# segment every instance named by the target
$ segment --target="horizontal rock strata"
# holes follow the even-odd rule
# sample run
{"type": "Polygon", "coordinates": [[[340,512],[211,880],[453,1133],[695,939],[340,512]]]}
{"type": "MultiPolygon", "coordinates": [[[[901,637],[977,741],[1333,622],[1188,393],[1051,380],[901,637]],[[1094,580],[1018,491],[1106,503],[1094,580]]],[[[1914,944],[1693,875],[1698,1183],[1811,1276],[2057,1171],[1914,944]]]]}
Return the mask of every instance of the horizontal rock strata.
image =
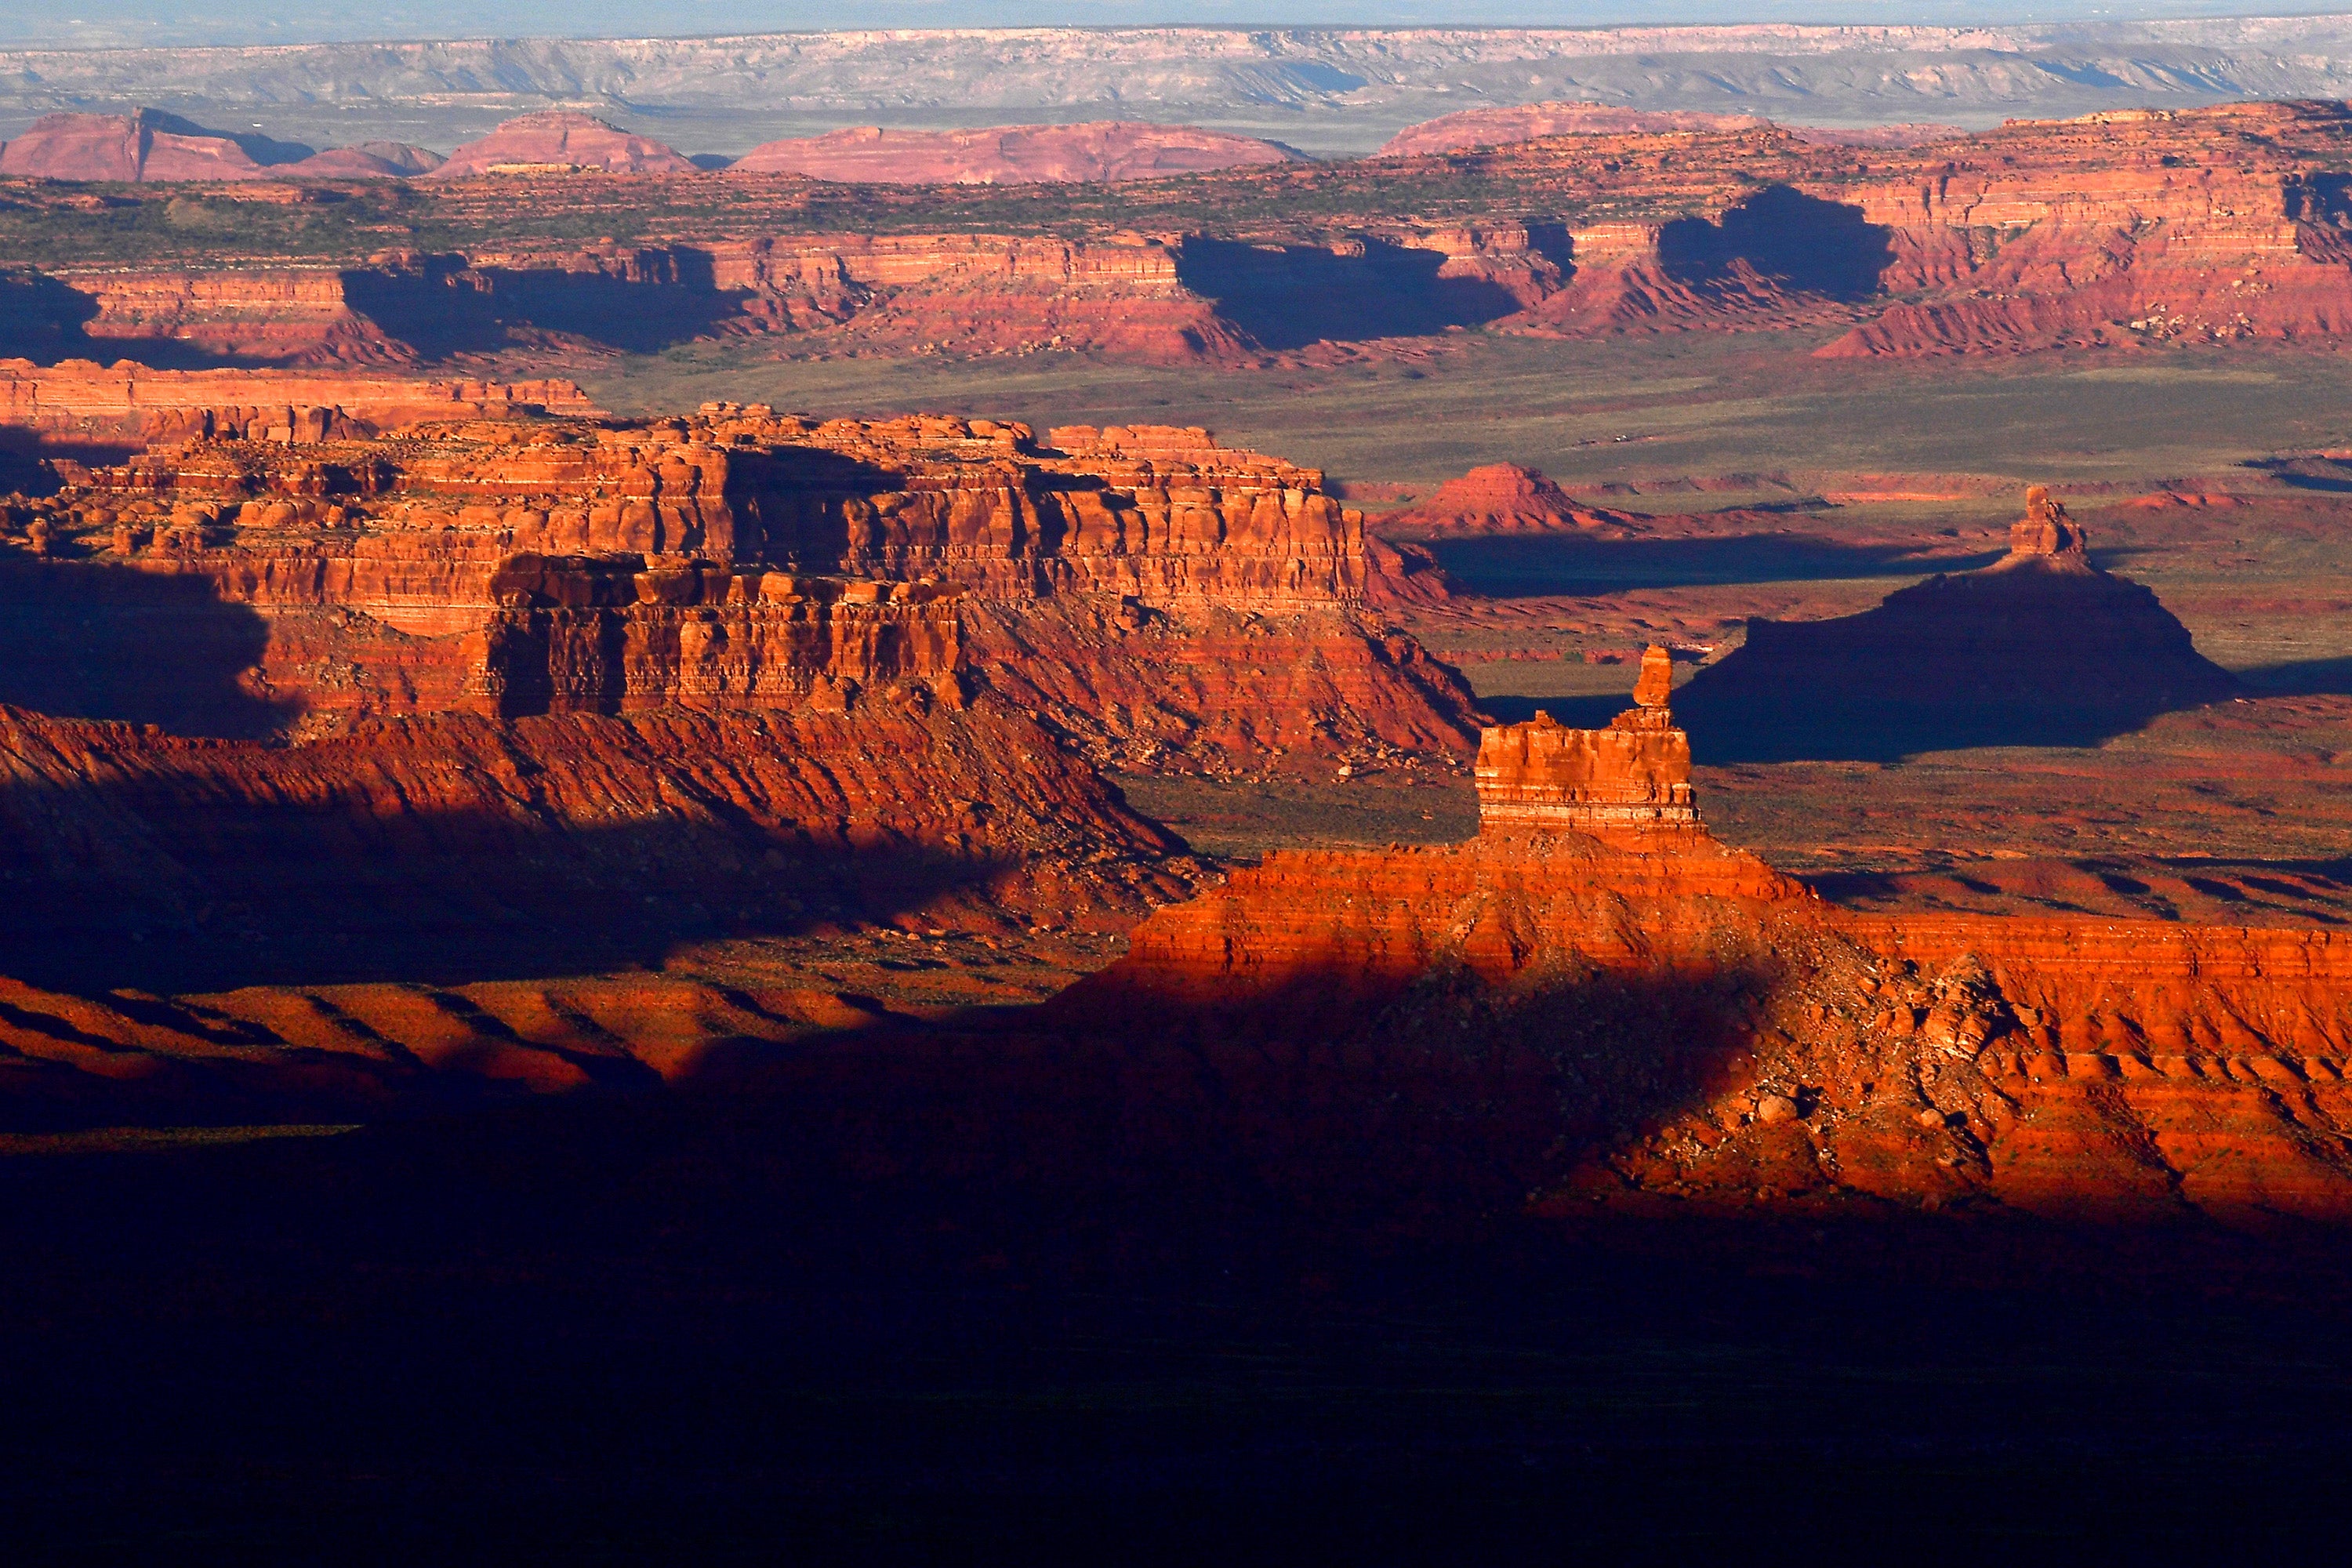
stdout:
{"type": "MultiPolygon", "coordinates": [[[[124,371],[79,405],[58,406],[47,372],[26,380],[26,409],[87,430],[143,419],[193,431],[16,510],[0,553],[0,643],[16,651],[0,697],[48,711],[239,734],[415,712],[639,712],[660,707],[843,709],[886,689],[954,706],[988,689],[1028,707],[1101,758],[1254,767],[1297,752],[1465,751],[1472,698],[1456,676],[1363,610],[1370,562],[1360,515],[1325,493],[1319,472],[1221,446],[1202,429],[1071,426],[1040,438],[1019,424],[942,418],[824,422],[724,404],[669,421],[604,422],[543,416],[559,388],[357,384],[331,412],[255,413],[152,408],[145,374],[124,371]],[[531,418],[436,418],[372,436],[360,414],[385,415],[380,397],[464,396],[436,412],[532,412],[531,418]],[[150,668],[131,643],[216,649],[200,664],[150,668]]],[[[234,384],[294,393],[299,377],[204,373],[167,384],[168,395],[192,399],[234,384]]]]}

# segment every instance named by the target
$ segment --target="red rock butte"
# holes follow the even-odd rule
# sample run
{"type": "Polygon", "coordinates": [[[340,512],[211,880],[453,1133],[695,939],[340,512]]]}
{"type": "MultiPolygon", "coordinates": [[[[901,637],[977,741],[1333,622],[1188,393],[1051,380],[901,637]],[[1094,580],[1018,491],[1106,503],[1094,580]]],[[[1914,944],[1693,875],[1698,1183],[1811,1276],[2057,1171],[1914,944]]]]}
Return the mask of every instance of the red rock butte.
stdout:
{"type": "Polygon", "coordinates": [[[1188,126],[1114,121],[1063,125],[1018,125],[941,132],[915,132],[870,127],[837,131],[815,137],[774,141],[757,146],[729,165],[734,172],[799,174],[828,181],[888,184],[1001,184],[1129,181],[1297,160],[1300,155],[1265,141],[1188,126]]]}
{"type": "Polygon", "coordinates": [[[1429,536],[1580,530],[1629,530],[1635,521],[1627,515],[1582,506],[1538,470],[1509,462],[1480,466],[1444,484],[1424,502],[1384,515],[1380,521],[1384,531],[1429,536]]]}
{"type": "Polygon", "coordinates": [[[487,174],[541,174],[597,172],[614,174],[668,175],[698,174],[694,163],[660,142],[625,132],[591,115],[552,110],[504,121],[487,136],[455,149],[445,161],[423,178],[451,179],[487,174]]]}
{"type": "Polygon", "coordinates": [[[86,182],[142,183],[242,182],[267,179],[404,178],[429,172],[442,162],[438,154],[406,143],[373,142],[289,158],[303,148],[278,146],[279,162],[258,161],[238,139],[155,110],[142,109],[124,115],[59,113],[42,117],[14,140],[0,144],[0,175],[86,182]]]}
{"type": "MultiPolygon", "coordinates": [[[[1205,1014],[1250,1037],[1454,1042],[1471,1027],[1497,1061],[1573,1039],[1574,1110],[1591,1141],[1560,1202],[1674,1197],[1716,1206],[1806,1193],[1928,1206],[1977,1199],[2042,1213],[2352,1219],[2352,942],[2337,931],[2196,926],[2158,921],[1852,914],[1701,827],[1679,751],[1636,739],[1664,735],[1663,703],[1651,700],[1623,727],[1578,732],[1541,722],[1487,731],[1480,759],[1480,836],[1456,847],[1277,853],[1135,929],[1127,956],[1053,1004],[1057,1017],[1110,1016],[1180,1031],[1205,1014]],[[1628,985],[1651,1000],[1617,1013],[1628,985]]],[[[1661,700],[1667,667],[1654,657],[1643,669],[1643,696],[1661,700]]]]}
{"type": "Polygon", "coordinates": [[[1544,103],[1462,110],[1412,126],[1391,139],[1375,155],[1385,157],[1418,156],[1568,135],[1638,134],[1696,131],[1748,131],[1766,128],[1771,122],[1756,114],[1678,110],[1643,110],[1582,101],[1544,103]]]}
{"type": "Polygon", "coordinates": [[[2026,514],[2011,527],[2010,553],[1983,570],[1931,575],[1859,615],[1804,623],[1750,618],[1742,646],[1696,674],[1679,698],[1705,760],[1748,761],[1780,757],[1879,757],[1980,745],[2089,744],[2139,728],[2159,714],[2239,695],[2240,681],[2198,651],[2188,630],[2147,587],[2107,573],[2090,560],[2084,530],[2042,486],[2028,491],[2026,514]]]}
{"type": "Polygon", "coordinates": [[[1482,833],[1524,828],[1580,831],[1605,838],[1666,826],[1696,827],[1699,821],[1691,783],[1691,753],[1688,735],[1674,725],[1668,705],[1673,669],[1668,649],[1653,645],[1643,655],[1633,706],[1601,730],[1569,729],[1540,710],[1530,722],[1484,730],[1475,771],[1482,833]]]}

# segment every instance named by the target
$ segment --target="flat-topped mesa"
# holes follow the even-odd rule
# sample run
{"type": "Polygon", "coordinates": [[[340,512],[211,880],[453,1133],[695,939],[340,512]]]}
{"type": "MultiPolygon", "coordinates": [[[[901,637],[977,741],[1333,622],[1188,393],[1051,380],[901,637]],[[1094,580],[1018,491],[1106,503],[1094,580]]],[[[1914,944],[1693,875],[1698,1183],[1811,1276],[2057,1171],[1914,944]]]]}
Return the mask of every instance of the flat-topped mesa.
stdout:
{"type": "Polygon", "coordinates": [[[2062,503],[2051,498],[2045,487],[2036,485],[2027,489],[2027,514],[2011,527],[2011,555],[2005,564],[2022,560],[2043,560],[2088,565],[2087,537],[2081,526],[2069,516],[2062,503]]]}
{"type": "MultiPolygon", "coordinates": [[[[223,605],[247,607],[267,630],[255,680],[301,706],[307,723],[456,709],[499,714],[850,706],[860,692],[953,705],[993,692],[1099,752],[1153,764],[1398,749],[1467,755],[1475,697],[1406,636],[1361,618],[1367,558],[1362,516],[1323,492],[1319,471],[1224,447],[1201,428],[1071,426],[1045,443],[1024,424],[947,416],[823,421],[728,403],[672,418],[491,417],[488,394],[516,386],[425,403],[429,417],[377,435],[352,418],[215,420],[113,466],[80,468],[8,531],[115,606],[89,616],[0,625],[0,666],[32,658],[61,674],[92,664],[147,681],[153,626],[130,618],[125,574],[190,578],[184,602],[216,618],[223,605]]],[[[107,406],[146,407],[142,375],[98,388],[107,406]]],[[[31,559],[0,548],[0,575],[31,559]]]]}
{"type": "Polygon", "coordinates": [[[1645,652],[1635,692],[1635,707],[1621,714],[1606,729],[1584,730],[1564,727],[1540,710],[1531,722],[1485,729],[1475,772],[1482,833],[1568,830],[1608,837],[1666,828],[1696,829],[1700,821],[1691,785],[1692,759],[1688,735],[1674,724],[1668,703],[1672,675],[1669,651],[1654,645],[1645,652]]]}

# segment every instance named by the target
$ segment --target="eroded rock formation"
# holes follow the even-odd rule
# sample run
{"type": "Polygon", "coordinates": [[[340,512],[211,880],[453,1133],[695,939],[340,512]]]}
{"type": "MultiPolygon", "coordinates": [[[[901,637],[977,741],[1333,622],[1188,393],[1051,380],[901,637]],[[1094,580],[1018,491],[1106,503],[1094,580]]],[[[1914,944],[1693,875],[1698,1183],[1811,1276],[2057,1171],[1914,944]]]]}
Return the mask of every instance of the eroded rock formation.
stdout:
{"type": "Polygon", "coordinates": [[[143,108],[127,115],[60,113],[45,116],[11,141],[0,144],[0,174],[65,180],[133,183],[144,181],[243,181],[267,177],[269,172],[232,138],[143,108]]]}
{"type": "Polygon", "coordinates": [[[1019,125],[935,132],[857,128],[762,143],[730,164],[733,172],[799,174],[831,181],[896,184],[997,184],[1125,181],[1296,160],[1299,155],[1265,141],[1187,126],[1108,121],[1063,125],[1019,125]]]}
{"type": "Polygon", "coordinates": [[[1744,131],[1766,128],[1770,122],[1759,115],[1691,110],[1642,110],[1591,102],[1548,102],[1461,110],[1409,127],[1381,146],[1378,157],[1420,156],[1569,135],[1633,134],[1694,131],[1744,131]]]}
{"type": "Polygon", "coordinates": [[[1530,722],[1485,730],[1475,771],[1482,831],[1514,827],[1580,832],[1609,839],[1629,831],[1643,836],[1669,826],[1696,827],[1699,820],[1692,794],[1689,736],[1673,723],[1668,703],[1672,679],[1671,655],[1654,645],[1644,653],[1633,706],[1601,731],[1563,727],[1540,710],[1530,722]]]}
{"type": "Polygon", "coordinates": [[[693,163],[662,143],[619,129],[592,116],[569,110],[548,110],[504,121],[488,135],[455,149],[445,161],[422,177],[449,179],[485,174],[541,174],[587,172],[635,174],[691,174],[698,172],[693,163]]]}
{"type": "Polygon", "coordinates": [[[143,108],[124,115],[58,113],[38,119],[16,139],[0,144],[0,174],[76,182],[188,183],[281,179],[402,178],[427,173],[443,162],[436,153],[402,142],[371,142],[314,153],[306,146],[211,131],[169,114],[143,108]]]}
{"type": "Polygon", "coordinates": [[[502,419],[533,414],[583,415],[599,412],[574,384],[558,379],[511,383],[269,371],[158,371],[124,360],[107,367],[83,360],[42,366],[25,360],[0,360],[0,422],[73,443],[148,443],[218,437],[284,445],[362,437],[425,419],[502,419]]]}
{"type": "Polygon", "coordinates": [[[1055,1012],[1296,1042],[1377,1040],[1384,1049],[1476,1051],[1497,1081],[1549,1079],[1559,1100],[1567,1174],[1551,1203],[1685,1201],[1720,1207],[1803,1197],[2161,1217],[2200,1210],[2231,1220],[2352,1217],[2352,947],[2336,931],[2205,928],[2159,922],[1848,914],[1708,835],[1690,816],[1619,811],[1675,784],[1674,760],[1628,746],[1616,731],[1558,732],[1541,724],[1488,731],[1482,748],[1480,837],[1460,847],[1281,854],[1137,928],[1127,958],[1060,998],[1055,1012]]]}
{"type": "Polygon", "coordinates": [[[1769,125],[1586,132],[1353,163],[1260,163],[1122,188],[1116,219],[1074,214],[1051,183],[1001,187],[836,185],[751,170],[703,174],[668,150],[577,115],[518,121],[399,195],[375,190],[257,181],[117,199],[183,205],[162,218],[184,265],[131,275],[120,253],[89,254],[69,192],[26,189],[27,206],[60,216],[55,234],[29,219],[42,273],[88,294],[121,296],[90,330],[203,342],[205,316],[139,301],[255,290],[238,342],[265,345],[271,311],[306,320],[335,288],[367,326],[295,350],[321,357],[496,351],[516,333],[561,333],[631,350],[736,331],[807,334],[831,348],[971,353],[1090,347],[1139,358],[1262,357],[1327,341],[1358,342],[1472,327],[1571,336],[1704,328],[1842,327],[1825,355],[2018,353],[2063,346],[2333,338],[2352,315],[2352,252],[2340,180],[2352,120],[2338,103],[2259,103],[2011,125],[1917,145],[1853,144],[1769,125]],[[583,200],[644,242],[583,246],[576,219],[583,200]],[[239,261],[264,236],[315,266],[255,269],[239,261]],[[388,253],[383,235],[430,230],[451,248],[430,258],[388,253]],[[256,195],[307,207],[299,223],[268,217],[256,195]],[[581,170],[662,175],[583,186],[581,170]]]}
{"type": "Polygon", "coordinates": [[[1024,426],[980,420],[819,421],[716,404],[689,418],[622,423],[572,419],[439,420],[371,437],[344,411],[234,435],[233,421],[95,472],[27,510],[5,630],[18,657],[0,695],[45,710],[188,726],[194,713],[245,715],[216,734],[454,709],[497,713],[850,707],[881,690],[953,706],[993,689],[1098,755],[1146,765],[1263,766],[1292,754],[1465,750],[1472,698],[1454,673],[1365,615],[1368,552],[1360,514],[1324,494],[1319,472],[1222,447],[1202,429],[1066,427],[1041,441],[1024,426]],[[132,627],[159,616],[216,658],[179,669],[186,693],[129,657],[132,627]]]}
{"type": "Polygon", "coordinates": [[[1482,465],[1444,484],[1426,500],[1380,518],[1381,532],[1397,536],[1439,538],[1462,534],[1538,532],[1569,530],[1627,532],[1638,526],[1631,516],[1581,505],[1539,471],[1516,463],[1482,465]]]}

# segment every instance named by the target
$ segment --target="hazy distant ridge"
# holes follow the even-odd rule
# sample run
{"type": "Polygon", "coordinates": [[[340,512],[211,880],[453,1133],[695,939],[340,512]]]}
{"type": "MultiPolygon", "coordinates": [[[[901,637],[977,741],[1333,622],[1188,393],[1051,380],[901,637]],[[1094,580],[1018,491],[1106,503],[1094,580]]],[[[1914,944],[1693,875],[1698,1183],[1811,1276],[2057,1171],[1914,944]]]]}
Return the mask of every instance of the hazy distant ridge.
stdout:
{"type": "MultiPolygon", "coordinates": [[[[1370,148],[1401,126],[1459,108],[1584,98],[1633,107],[1744,110],[1826,124],[1935,119],[1966,124],[2116,107],[2352,94],[2352,16],[1969,27],[1759,26],[1570,29],[1415,28],[1033,28],[780,34],[682,39],[525,39],[172,49],[0,51],[0,111],[18,124],[40,111],[133,104],[333,117],[349,130],[400,105],[404,126],[437,119],[467,134],[500,115],[558,104],[711,121],[743,118],[751,139],[779,125],[983,123],[1005,119],[1126,117],[1201,122],[1339,147],[1370,148]]],[[[301,134],[300,120],[271,129],[301,134]]]]}

